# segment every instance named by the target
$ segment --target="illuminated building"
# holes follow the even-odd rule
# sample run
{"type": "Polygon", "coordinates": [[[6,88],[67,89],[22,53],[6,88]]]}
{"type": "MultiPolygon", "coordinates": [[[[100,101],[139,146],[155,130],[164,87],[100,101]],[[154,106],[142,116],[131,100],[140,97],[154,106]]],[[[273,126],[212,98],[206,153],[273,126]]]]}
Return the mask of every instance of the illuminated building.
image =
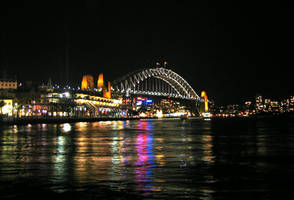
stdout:
{"type": "Polygon", "coordinates": [[[264,106],[263,105],[263,99],[261,95],[257,95],[259,96],[256,96],[255,103],[256,109],[257,111],[261,111],[262,110],[264,106]]]}
{"type": "Polygon", "coordinates": [[[263,108],[263,112],[267,112],[271,110],[271,100],[269,99],[265,99],[264,101],[263,108]]]}
{"type": "Polygon", "coordinates": [[[56,90],[56,91],[41,95],[41,103],[32,105],[32,112],[38,111],[32,116],[38,114],[37,112],[41,112],[42,116],[63,116],[61,117],[70,116],[83,117],[87,116],[88,117],[92,116],[93,117],[105,115],[110,116],[114,116],[114,115],[118,116],[119,107],[122,102],[116,99],[106,98],[99,96],[102,93],[97,93],[86,91],[81,91],[75,92],[63,90],[56,90]]]}
{"type": "Polygon", "coordinates": [[[277,112],[279,112],[279,102],[277,101],[272,101],[271,104],[272,111],[277,112]]]}
{"type": "Polygon", "coordinates": [[[269,99],[265,99],[264,103],[266,104],[270,104],[271,102],[271,100],[269,99]]]}
{"type": "Polygon", "coordinates": [[[246,100],[245,105],[249,106],[253,103],[251,101],[247,101],[246,100]]]}
{"type": "Polygon", "coordinates": [[[17,81],[15,80],[0,80],[0,89],[17,89],[17,81]]]}
{"type": "Polygon", "coordinates": [[[98,79],[97,83],[97,87],[98,89],[101,88],[102,89],[104,85],[103,74],[102,72],[101,75],[100,73],[98,79]]]}
{"type": "Polygon", "coordinates": [[[63,90],[51,91],[51,90],[45,94],[41,94],[40,102],[33,103],[31,106],[32,106],[31,111],[31,115],[34,116],[65,117],[74,115],[73,114],[73,95],[71,92],[63,90]]]}
{"type": "Polygon", "coordinates": [[[290,96],[290,98],[283,99],[280,101],[273,100],[268,98],[263,99],[261,95],[255,97],[255,102],[254,104],[249,101],[244,102],[246,104],[241,107],[237,105],[233,105],[223,106],[219,107],[216,111],[214,116],[219,117],[232,117],[236,116],[241,117],[246,117],[254,115],[277,115],[285,113],[289,113],[294,111],[294,96],[290,96]]]}
{"type": "Polygon", "coordinates": [[[118,111],[119,107],[122,102],[119,100],[102,97],[86,94],[80,93],[76,93],[74,99],[74,101],[77,105],[76,110],[78,111],[84,109],[88,111],[88,115],[91,116],[112,115],[119,115],[118,111]]]}
{"type": "Polygon", "coordinates": [[[94,89],[94,81],[93,76],[89,75],[84,75],[82,79],[81,88],[83,90],[85,90],[90,89],[90,90],[94,89]]]}
{"type": "Polygon", "coordinates": [[[76,92],[74,101],[79,104],[89,103],[94,105],[98,105],[102,107],[118,107],[121,102],[119,100],[113,99],[104,98],[104,97],[95,96],[87,94],[79,93],[77,93],[76,92]]]}
{"type": "Polygon", "coordinates": [[[135,100],[134,110],[139,111],[137,112],[141,113],[141,116],[151,116],[153,112],[153,101],[152,99],[139,96],[135,100]]]}
{"type": "Polygon", "coordinates": [[[262,96],[260,95],[258,96],[256,96],[256,104],[259,104],[263,102],[262,100],[263,100],[262,96]]]}
{"type": "Polygon", "coordinates": [[[3,105],[4,106],[0,107],[0,114],[11,116],[12,116],[13,112],[13,100],[11,99],[1,99],[0,102],[3,102],[3,105]]]}
{"type": "Polygon", "coordinates": [[[111,97],[111,84],[108,80],[108,87],[107,91],[105,87],[103,90],[103,97],[106,98],[110,99],[111,97]]]}
{"type": "Polygon", "coordinates": [[[289,111],[291,112],[294,111],[294,96],[291,96],[290,99],[289,111]]]}
{"type": "MultiPolygon", "coordinates": [[[[157,104],[156,99],[152,102],[150,102],[150,105],[147,104],[147,111],[150,110],[152,110],[154,114],[154,116],[158,116],[158,111],[162,112],[162,116],[165,117],[180,117],[184,115],[189,115],[190,117],[190,112],[186,105],[184,105],[180,102],[169,98],[165,99],[162,99],[159,104],[158,102],[157,104]],[[148,109],[148,107],[150,107],[150,109],[148,109]]],[[[151,100],[152,99],[147,99],[146,103],[147,102],[151,100]]]]}

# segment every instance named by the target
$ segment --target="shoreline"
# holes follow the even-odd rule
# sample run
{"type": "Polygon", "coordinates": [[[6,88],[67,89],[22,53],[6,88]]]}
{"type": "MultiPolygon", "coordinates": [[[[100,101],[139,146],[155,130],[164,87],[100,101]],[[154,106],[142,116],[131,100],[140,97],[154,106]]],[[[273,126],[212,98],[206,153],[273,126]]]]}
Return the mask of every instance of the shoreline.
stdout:
{"type": "Polygon", "coordinates": [[[1,120],[0,118],[0,125],[18,125],[37,124],[47,123],[49,124],[53,123],[58,124],[66,123],[85,122],[89,122],[108,121],[122,121],[131,120],[150,119],[157,119],[157,117],[135,117],[117,118],[106,117],[88,118],[86,117],[84,118],[40,118],[36,117],[38,118],[16,118],[5,120],[1,120]]]}
{"type": "MultiPolygon", "coordinates": [[[[19,118],[1,119],[0,117],[0,125],[17,125],[38,124],[43,124],[41,123],[50,124],[59,124],[66,123],[85,122],[89,122],[110,121],[123,121],[131,120],[152,119],[181,119],[178,117],[165,117],[161,118],[155,117],[127,117],[123,118],[117,117],[94,117],[96,118],[90,117],[54,117],[50,118],[34,117],[32,117],[27,118],[19,118]]],[[[245,117],[214,117],[210,118],[211,120],[230,119],[270,119],[275,118],[273,119],[280,118],[294,118],[294,115],[290,114],[292,115],[257,115],[245,117]]],[[[188,119],[202,119],[204,118],[198,117],[192,117],[188,119]]]]}
{"type": "MultiPolygon", "coordinates": [[[[7,120],[0,119],[0,125],[18,125],[39,124],[43,124],[41,123],[50,124],[57,124],[68,123],[85,122],[89,122],[110,121],[123,121],[132,120],[153,119],[182,119],[179,117],[165,117],[161,118],[155,117],[128,117],[124,118],[114,117],[95,117],[97,118],[89,117],[80,117],[82,118],[74,117],[70,118],[70,117],[51,118],[47,118],[37,117],[33,118],[29,117],[31,118],[17,118],[5,119],[7,120]]],[[[187,120],[192,119],[203,119],[200,117],[191,117],[187,120]]]]}

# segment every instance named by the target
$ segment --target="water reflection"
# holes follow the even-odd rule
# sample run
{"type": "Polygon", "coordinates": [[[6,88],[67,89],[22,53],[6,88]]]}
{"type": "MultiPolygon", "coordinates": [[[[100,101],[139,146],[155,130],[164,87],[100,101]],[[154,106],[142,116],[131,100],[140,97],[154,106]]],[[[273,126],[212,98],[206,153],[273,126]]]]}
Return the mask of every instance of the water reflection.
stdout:
{"type": "MultiPolygon", "coordinates": [[[[191,197],[195,192],[212,193],[213,191],[209,186],[201,187],[189,186],[195,181],[199,180],[209,184],[213,177],[206,169],[195,170],[201,161],[213,166],[215,159],[213,141],[210,124],[201,124],[170,120],[141,120],[139,121],[107,121],[90,123],[86,122],[58,124],[45,124],[21,126],[14,126],[1,130],[0,141],[1,177],[7,177],[9,170],[14,172],[21,169],[27,177],[36,177],[52,184],[51,189],[60,193],[71,189],[72,184],[78,188],[82,185],[106,185],[117,191],[125,190],[131,190],[140,195],[143,194],[146,198],[156,194],[163,198],[170,195],[181,198],[191,197]]],[[[18,174],[11,178],[18,179],[18,174]]]]}
{"type": "MultiPolygon", "coordinates": [[[[68,155],[67,157],[68,152],[66,136],[60,135],[61,136],[57,136],[57,138],[54,138],[53,143],[56,148],[57,149],[53,150],[54,154],[52,157],[52,160],[54,164],[52,180],[54,184],[61,184],[65,182],[66,182],[66,178],[68,171],[67,163],[67,159],[69,159],[68,155]]],[[[63,189],[57,188],[54,190],[60,192],[64,191],[63,189]]]]}
{"type": "Polygon", "coordinates": [[[278,194],[290,190],[292,178],[294,174],[293,165],[290,158],[294,155],[293,136],[294,125],[293,121],[278,120],[266,121],[242,120],[238,121],[230,120],[212,121],[189,120],[185,121],[161,119],[163,120],[119,121],[86,123],[43,124],[0,126],[0,189],[1,197],[24,193],[28,191],[51,191],[66,194],[78,191],[82,195],[87,194],[92,198],[125,198],[125,194],[148,199],[167,199],[171,197],[175,199],[237,199],[241,196],[250,200],[249,194],[253,194],[257,197],[264,197],[273,191],[278,194]]]}
{"type": "MultiPolygon", "coordinates": [[[[113,131],[113,139],[111,147],[112,159],[112,169],[110,173],[110,179],[113,181],[118,181],[123,180],[125,179],[124,168],[124,164],[126,161],[123,154],[124,152],[124,148],[123,150],[124,144],[124,133],[122,132],[113,131]]],[[[115,126],[116,128],[118,127],[116,126],[115,126]]]]}
{"type": "Polygon", "coordinates": [[[68,123],[66,123],[62,125],[62,129],[63,133],[66,133],[71,131],[71,125],[68,123]]]}
{"type": "Polygon", "coordinates": [[[203,150],[203,155],[202,160],[206,162],[209,162],[211,165],[214,161],[215,156],[213,154],[213,149],[212,151],[213,145],[212,141],[213,137],[210,135],[204,135],[202,136],[203,148],[202,146],[203,150]]]}
{"type": "MultiPolygon", "coordinates": [[[[136,139],[136,143],[137,159],[135,165],[136,166],[135,171],[135,182],[138,183],[137,188],[137,190],[141,190],[146,192],[155,190],[153,184],[153,168],[156,167],[154,160],[153,149],[153,142],[152,131],[151,127],[150,122],[146,121],[141,121],[138,125],[139,130],[136,139]]],[[[146,196],[149,193],[145,193],[146,196]]]]}
{"type": "Polygon", "coordinates": [[[75,129],[78,131],[84,131],[88,128],[87,127],[88,122],[79,122],[75,123],[75,129]]]}

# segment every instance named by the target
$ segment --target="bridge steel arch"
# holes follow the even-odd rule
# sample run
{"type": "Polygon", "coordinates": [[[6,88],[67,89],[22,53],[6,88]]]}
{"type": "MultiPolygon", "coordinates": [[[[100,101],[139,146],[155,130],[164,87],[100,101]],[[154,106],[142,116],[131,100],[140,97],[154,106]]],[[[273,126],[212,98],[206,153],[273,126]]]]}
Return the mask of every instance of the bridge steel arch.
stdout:
{"type": "Polygon", "coordinates": [[[138,85],[145,80],[149,78],[154,78],[159,79],[165,82],[176,91],[178,97],[181,98],[187,99],[200,100],[200,98],[194,90],[185,79],[175,72],[171,70],[166,68],[159,67],[157,68],[150,68],[137,70],[126,75],[112,82],[112,88],[118,92],[127,93],[134,93],[135,91],[136,86],[138,85]]]}

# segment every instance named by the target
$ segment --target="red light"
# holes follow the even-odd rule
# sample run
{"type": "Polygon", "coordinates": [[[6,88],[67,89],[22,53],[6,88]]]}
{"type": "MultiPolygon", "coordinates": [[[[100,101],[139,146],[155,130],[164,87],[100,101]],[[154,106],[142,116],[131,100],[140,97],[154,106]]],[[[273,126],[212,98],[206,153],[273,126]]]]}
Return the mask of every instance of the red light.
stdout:
{"type": "Polygon", "coordinates": [[[147,99],[142,97],[137,97],[137,100],[140,100],[145,101],[147,99]]]}

